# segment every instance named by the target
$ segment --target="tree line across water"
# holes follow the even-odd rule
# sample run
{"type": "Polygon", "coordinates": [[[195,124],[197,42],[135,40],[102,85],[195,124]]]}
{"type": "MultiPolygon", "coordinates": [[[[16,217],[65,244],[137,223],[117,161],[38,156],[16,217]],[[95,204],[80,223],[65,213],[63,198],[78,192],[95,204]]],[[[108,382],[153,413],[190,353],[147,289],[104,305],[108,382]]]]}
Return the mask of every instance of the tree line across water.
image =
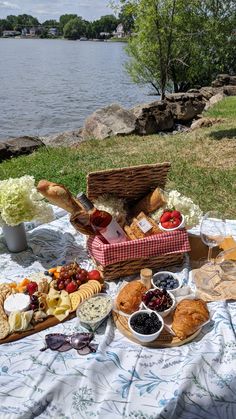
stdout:
{"type": "Polygon", "coordinates": [[[36,28],[36,34],[43,39],[49,37],[49,28],[55,28],[57,36],[62,36],[68,39],[77,39],[84,37],[91,39],[96,38],[108,38],[112,36],[119,23],[123,23],[124,29],[128,34],[131,29],[131,25],[127,20],[126,15],[121,10],[118,16],[110,15],[106,15],[95,21],[88,21],[75,14],[67,14],[60,16],[59,21],[53,19],[40,23],[37,18],[30,15],[24,14],[16,16],[14,15],[10,15],[5,19],[0,19],[0,36],[2,36],[4,31],[13,31],[22,32],[25,28],[28,32],[32,28],[36,28]]]}

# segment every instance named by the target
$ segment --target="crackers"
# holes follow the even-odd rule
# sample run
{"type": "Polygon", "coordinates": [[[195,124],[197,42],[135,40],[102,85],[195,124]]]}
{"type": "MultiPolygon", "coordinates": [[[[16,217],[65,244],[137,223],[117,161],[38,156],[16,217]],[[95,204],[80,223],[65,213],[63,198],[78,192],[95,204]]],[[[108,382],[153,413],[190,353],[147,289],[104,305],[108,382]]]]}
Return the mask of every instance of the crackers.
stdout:
{"type": "Polygon", "coordinates": [[[3,306],[4,304],[4,300],[5,300],[7,296],[11,294],[11,287],[7,284],[3,284],[5,283],[1,284],[0,285],[0,339],[3,339],[9,334],[10,330],[7,317],[4,310],[3,306]]]}
{"type": "Polygon", "coordinates": [[[102,288],[102,284],[95,280],[90,280],[86,283],[81,285],[78,290],[70,294],[69,293],[72,310],[72,311],[76,310],[79,304],[81,303],[92,296],[100,292],[102,288]]]}

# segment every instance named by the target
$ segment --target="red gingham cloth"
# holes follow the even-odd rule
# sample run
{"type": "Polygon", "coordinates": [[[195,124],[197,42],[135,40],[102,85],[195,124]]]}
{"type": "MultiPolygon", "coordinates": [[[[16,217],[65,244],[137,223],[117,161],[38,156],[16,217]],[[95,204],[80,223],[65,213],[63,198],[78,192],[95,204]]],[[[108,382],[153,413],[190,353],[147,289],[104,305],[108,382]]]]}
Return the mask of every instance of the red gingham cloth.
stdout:
{"type": "Polygon", "coordinates": [[[184,229],[171,232],[167,232],[150,236],[145,238],[120,243],[108,244],[103,243],[101,239],[97,236],[88,238],[88,249],[91,256],[103,266],[106,266],[117,262],[141,258],[147,258],[152,256],[156,256],[168,254],[183,253],[191,250],[188,238],[188,232],[184,229]]]}

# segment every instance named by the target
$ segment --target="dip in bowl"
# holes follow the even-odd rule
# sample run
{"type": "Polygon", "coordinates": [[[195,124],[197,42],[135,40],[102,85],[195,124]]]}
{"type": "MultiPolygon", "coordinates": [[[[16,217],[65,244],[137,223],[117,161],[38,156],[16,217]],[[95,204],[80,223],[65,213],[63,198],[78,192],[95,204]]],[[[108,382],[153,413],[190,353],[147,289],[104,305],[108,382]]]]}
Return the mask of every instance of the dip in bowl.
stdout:
{"type": "Polygon", "coordinates": [[[113,302],[111,296],[101,293],[99,293],[86,300],[77,307],[76,314],[79,320],[81,325],[89,329],[94,331],[105,319],[111,312],[113,306],[113,302]]]}

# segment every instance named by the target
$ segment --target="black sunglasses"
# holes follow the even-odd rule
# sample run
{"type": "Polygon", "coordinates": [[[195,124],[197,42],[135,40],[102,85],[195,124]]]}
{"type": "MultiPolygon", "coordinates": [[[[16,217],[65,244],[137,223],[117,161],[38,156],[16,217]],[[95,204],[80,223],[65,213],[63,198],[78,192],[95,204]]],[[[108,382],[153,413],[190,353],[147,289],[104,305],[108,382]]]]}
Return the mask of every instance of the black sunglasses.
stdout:
{"type": "Polygon", "coordinates": [[[54,350],[61,352],[67,351],[73,348],[77,350],[80,355],[85,355],[96,352],[98,345],[91,343],[91,342],[94,337],[94,333],[76,333],[71,335],[67,335],[58,333],[50,334],[45,336],[46,346],[39,351],[44,351],[49,348],[49,349],[54,350]]]}

